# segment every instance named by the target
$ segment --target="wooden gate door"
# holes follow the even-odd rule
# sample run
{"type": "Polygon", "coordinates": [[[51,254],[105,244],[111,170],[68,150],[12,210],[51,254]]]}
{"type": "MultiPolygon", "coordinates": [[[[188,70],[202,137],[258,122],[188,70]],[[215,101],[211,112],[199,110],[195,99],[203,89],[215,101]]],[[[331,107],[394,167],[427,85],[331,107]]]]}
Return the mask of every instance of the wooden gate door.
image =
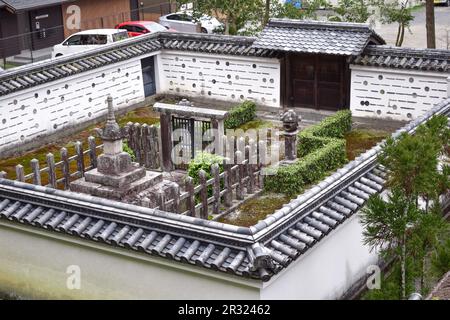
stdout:
{"type": "Polygon", "coordinates": [[[292,73],[292,89],[293,103],[295,107],[302,107],[318,109],[337,110],[345,108],[345,95],[344,82],[345,58],[328,55],[297,55],[291,57],[292,73]]]}

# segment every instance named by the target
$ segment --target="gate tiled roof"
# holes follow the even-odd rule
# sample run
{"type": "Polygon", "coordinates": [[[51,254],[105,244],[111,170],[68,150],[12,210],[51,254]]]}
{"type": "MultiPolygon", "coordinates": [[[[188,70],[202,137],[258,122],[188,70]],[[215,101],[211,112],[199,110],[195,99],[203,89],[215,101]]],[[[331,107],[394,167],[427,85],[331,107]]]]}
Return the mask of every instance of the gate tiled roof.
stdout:
{"type": "Polygon", "coordinates": [[[378,35],[373,30],[368,24],[354,23],[330,22],[303,20],[279,19],[271,19],[268,24],[253,45],[254,48],[276,50],[284,52],[322,54],[326,54],[350,56],[360,54],[369,43],[378,44],[385,44],[384,40],[378,35]]]}

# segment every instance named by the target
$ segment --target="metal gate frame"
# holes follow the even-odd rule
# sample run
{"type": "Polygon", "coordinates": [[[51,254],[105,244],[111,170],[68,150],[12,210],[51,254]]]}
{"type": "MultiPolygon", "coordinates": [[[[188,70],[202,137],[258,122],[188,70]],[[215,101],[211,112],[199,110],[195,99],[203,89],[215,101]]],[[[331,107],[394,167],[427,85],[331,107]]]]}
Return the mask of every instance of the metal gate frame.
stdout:
{"type": "Polygon", "coordinates": [[[174,148],[180,144],[184,144],[181,147],[182,155],[179,156],[184,159],[183,163],[179,164],[174,164],[176,169],[186,170],[188,165],[187,159],[191,160],[195,157],[198,152],[202,152],[208,144],[208,141],[203,141],[203,136],[207,130],[211,129],[211,121],[200,120],[193,118],[188,118],[182,117],[172,116],[172,132],[178,129],[185,129],[181,135],[182,141],[173,141],[173,137],[172,139],[174,148]],[[184,155],[185,149],[186,151],[188,156],[184,155]]]}

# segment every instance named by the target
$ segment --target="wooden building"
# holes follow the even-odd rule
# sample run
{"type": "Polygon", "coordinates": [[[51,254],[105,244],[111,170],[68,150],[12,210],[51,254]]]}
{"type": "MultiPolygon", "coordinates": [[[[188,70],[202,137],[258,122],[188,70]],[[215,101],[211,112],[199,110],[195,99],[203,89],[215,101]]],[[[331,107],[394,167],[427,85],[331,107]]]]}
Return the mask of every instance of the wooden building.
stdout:
{"type": "Polygon", "coordinates": [[[0,0],[0,59],[19,54],[24,50],[37,50],[50,47],[63,41],[65,37],[81,30],[100,28],[114,28],[118,23],[128,20],[146,19],[151,18],[155,19],[161,15],[170,13],[171,7],[169,0],[150,0],[146,1],[130,0],[107,0],[101,1],[75,0],[0,0]],[[80,13],[79,27],[73,27],[72,15],[80,13]],[[147,14],[152,11],[152,15],[147,14]]]}
{"type": "Polygon", "coordinates": [[[368,44],[384,44],[384,40],[373,31],[368,24],[344,23],[299,20],[277,19],[272,19],[255,42],[252,47],[263,49],[269,49],[283,53],[281,60],[281,90],[282,104],[287,107],[301,107],[317,109],[335,110],[349,108],[350,98],[350,58],[359,55],[368,44]]]}

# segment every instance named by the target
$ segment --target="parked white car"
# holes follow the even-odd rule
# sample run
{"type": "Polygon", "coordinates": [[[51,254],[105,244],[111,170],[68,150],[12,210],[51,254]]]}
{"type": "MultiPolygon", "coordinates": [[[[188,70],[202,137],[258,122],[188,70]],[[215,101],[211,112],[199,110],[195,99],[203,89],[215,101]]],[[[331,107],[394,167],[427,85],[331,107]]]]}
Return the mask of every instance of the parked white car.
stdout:
{"type": "Polygon", "coordinates": [[[171,28],[181,32],[197,32],[197,26],[200,22],[200,32],[205,33],[215,33],[224,29],[224,25],[214,17],[204,15],[200,17],[197,23],[193,17],[192,12],[186,11],[182,12],[173,13],[163,16],[159,17],[159,23],[167,28],[171,28]]]}
{"type": "Polygon", "coordinates": [[[119,29],[94,29],[90,30],[87,30],[76,33],[67,38],[63,43],[53,46],[52,58],[55,58],[72,54],[80,52],[91,49],[97,48],[102,45],[112,43],[126,39],[129,37],[127,30],[119,29]]]}

